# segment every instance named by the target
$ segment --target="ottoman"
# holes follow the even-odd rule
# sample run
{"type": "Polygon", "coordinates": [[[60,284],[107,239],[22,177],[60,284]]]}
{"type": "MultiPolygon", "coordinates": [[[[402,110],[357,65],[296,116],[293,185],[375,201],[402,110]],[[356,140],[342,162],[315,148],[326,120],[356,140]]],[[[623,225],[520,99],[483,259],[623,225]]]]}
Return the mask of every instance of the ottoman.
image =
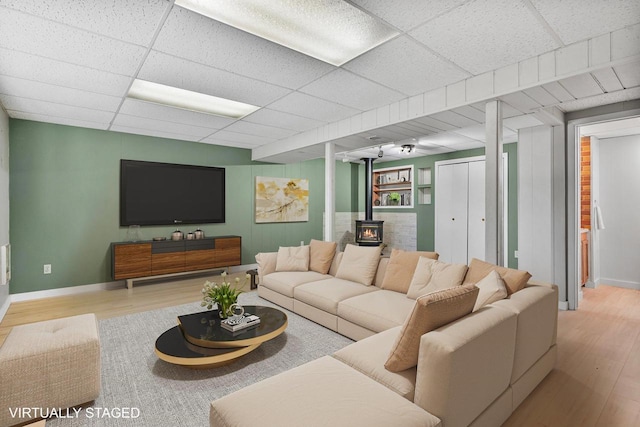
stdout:
{"type": "Polygon", "coordinates": [[[21,411],[25,417],[19,418],[15,413],[17,408],[67,408],[95,400],[99,396],[100,386],[100,345],[97,326],[97,320],[94,313],[17,326],[11,330],[0,350],[0,427],[9,426],[27,421],[35,417],[21,411]]]}

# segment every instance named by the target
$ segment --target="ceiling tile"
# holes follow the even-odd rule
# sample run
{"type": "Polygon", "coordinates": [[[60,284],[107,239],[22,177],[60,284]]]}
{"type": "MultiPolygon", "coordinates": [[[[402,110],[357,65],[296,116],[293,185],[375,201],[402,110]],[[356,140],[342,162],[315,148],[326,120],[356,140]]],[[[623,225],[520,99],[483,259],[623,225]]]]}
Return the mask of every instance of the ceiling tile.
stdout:
{"type": "Polygon", "coordinates": [[[484,123],[486,119],[484,110],[483,112],[471,106],[467,106],[459,107],[451,111],[468,118],[476,122],[480,123],[484,123]]]}
{"type": "Polygon", "coordinates": [[[429,144],[433,144],[443,146],[453,147],[453,146],[465,143],[476,142],[475,140],[454,132],[444,132],[441,133],[420,138],[420,142],[426,142],[429,144]]]}
{"type": "Polygon", "coordinates": [[[509,118],[503,120],[503,125],[513,130],[530,127],[542,125],[543,123],[536,118],[533,114],[528,114],[526,115],[518,116],[509,118]]]}
{"type": "Polygon", "coordinates": [[[11,118],[35,121],[39,122],[52,123],[70,126],[105,130],[109,127],[109,122],[100,123],[88,121],[78,120],[77,119],[61,117],[30,113],[20,111],[8,110],[7,113],[11,118]]]}
{"type": "Polygon", "coordinates": [[[64,62],[31,54],[0,48],[0,74],[60,86],[110,95],[122,96],[127,90],[132,78],[64,62]]]}
{"type": "Polygon", "coordinates": [[[259,146],[265,144],[274,142],[278,139],[260,136],[252,135],[241,133],[233,132],[225,130],[221,130],[211,135],[204,140],[214,140],[218,139],[233,142],[248,144],[255,146],[259,146]]]}
{"type": "Polygon", "coordinates": [[[522,112],[527,113],[538,109],[542,107],[542,105],[524,93],[522,92],[515,92],[515,93],[504,95],[499,98],[504,101],[513,107],[522,112]]]}
{"type": "Polygon", "coordinates": [[[640,99],[640,87],[628,89],[615,92],[602,94],[572,101],[566,102],[559,105],[558,107],[567,112],[577,111],[603,105],[626,101],[640,99]]]}
{"type": "Polygon", "coordinates": [[[233,119],[192,111],[146,102],[134,99],[125,99],[118,113],[134,116],[175,123],[212,129],[221,129],[236,121],[233,119]]]}
{"type": "Polygon", "coordinates": [[[422,23],[431,19],[461,4],[467,0],[387,0],[383,1],[375,0],[352,0],[352,2],[367,10],[400,29],[407,31],[422,23]]]}
{"type": "Polygon", "coordinates": [[[62,61],[123,75],[132,76],[134,75],[145,53],[144,48],[117,40],[39,18],[9,9],[3,9],[0,15],[0,47],[31,53],[62,61]]]}
{"type": "Polygon", "coordinates": [[[457,128],[474,125],[479,123],[478,121],[470,119],[469,118],[456,113],[452,111],[446,111],[430,115],[433,118],[449,124],[457,128]]]}
{"type": "Polygon", "coordinates": [[[32,99],[52,102],[79,107],[83,107],[106,111],[115,112],[118,108],[122,99],[117,97],[68,88],[6,76],[0,75],[0,94],[32,99]]]}
{"type": "Polygon", "coordinates": [[[562,102],[574,100],[575,98],[561,85],[557,82],[553,82],[541,86],[557,99],[562,102]]]}
{"type": "Polygon", "coordinates": [[[217,145],[230,147],[246,149],[250,149],[258,147],[260,145],[238,142],[228,141],[211,137],[209,137],[199,142],[213,145],[217,145]]]}
{"type": "Polygon", "coordinates": [[[458,151],[465,150],[481,148],[485,148],[485,144],[479,141],[472,140],[472,141],[463,142],[451,144],[447,145],[448,147],[453,148],[458,151]]]}
{"type": "Polygon", "coordinates": [[[470,75],[430,52],[418,43],[406,36],[402,36],[386,43],[372,50],[349,62],[342,67],[346,69],[408,95],[415,95],[459,81],[468,77],[470,75]]]}
{"type": "Polygon", "coordinates": [[[264,106],[290,93],[290,89],[255,80],[250,78],[183,59],[156,51],[152,51],[141,69],[138,77],[142,79],[211,95],[258,106],[264,106]]]}
{"type": "Polygon", "coordinates": [[[46,101],[23,98],[6,95],[0,95],[0,100],[5,109],[21,112],[56,117],[72,119],[89,122],[102,123],[109,123],[113,117],[115,113],[80,107],[70,106],[46,101]]]}
{"type": "Polygon", "coordinates": [[[334,122],[351,116],[360,112],[358,110],[321,99],[306,94],[294,92],[269,105],[270,109],[298,115],[327,122],[334,122]]]}
{"type": "Polygon", "coordinates": [[[180,135],[185,135],[197,139],[203,138],[216,131],[214,129],[201,127],[166,121],[127,115],[121,113],[116,116],[113,122],[113,126],[119,126],[140,129],[144,129],[180,135]]]}
{"type": "Polygon", "coordinates": [[[640,21],[640,3],[636,0],[619,0],[613,1],[591,0],[532,0],[530,1],[565,44],[569,44],[615,30],[636,23],[640,21]]]}
{"type": "MultiPolygon", "coordinates": [[[[618,78],[612,68],[606,68],[592,72],[593,77],[597,80],[603,89],[607,92],[611,92],[623,89],[623,86],[618,78]]],[[[640,74],[640,71],[637,73],[640,74]]]]}
{"type": "Polygon", "coordinates": [[[400,128],[405,128],[419,135],[427,135],[438,132],[438,130],[429,126],[423,124],[423,123],[412,121],[408,121],[406,122],[399,123],[393,126],[400,128]]]}
{"type": "Polygon", "coordinates": [[[421,117],[413,120],[418,122],[440,131],[444,131],[451,130],[459,128],[458,127],[442,121],[435,119],[431,117],[421,117]]]}
{"type": "Polygon", "coordinates": [[[486,137],[486,127],[482,124],[478,124],[480,125],[475,125],[457,129],[453,132],[467,137],[476,140],[485,141],[486,137]]]}
{"type": "Polygon", "coordinates": [[[574,98],[581,98],[596,95],[603,93],[601,88],[590,74],[584,74],[560,80],[559,82],[574,98]]]}
{"type": "Polygon", "coordinates": [[[301,132],[322,126],[327,122],[320,121],[296,115],[273,110],[267,108],[263,108],[245,117],[243,120],[247,122],[276,126],[282,128],[294,130],[301,132]]]}
{"type": "Polygon", "coordinates": [[[113,125],[110,129],[112,131],[155,137],[164,138],[187,141],[198,142],[199,138],[196,136],[190,135],[186,135],[155,129],[144,129],[133,127],[117,125],[113,125]]]}
{"type": "Polygon", "coordinates": [[[57,22],[139,45],[148,46],[166,10],[171,7],[171,2],[164,0],[147,0],[143,1],[129,0],[94,1],[54,1],[32,0],[0,0],[0,6],[4,6],[57,22]]]}
{"type": "Polygon", "coordinates": [[[560,101],[542,87],[538,86],[539,87],[535,87],[528,89],[524,90],[523,92],[535,101],[543,106],[548,106],[555,105],[560,102],[560,101]]]}
{"type": "Polygon", "coordinates": [[[277,140],[289,137],[298,133],[297,131],[259,124],[242,121],[238,121],[225,128],[226,131],[229,131],[277,139],[277,140]]]}
{"type": "Polygon", "coordinates": [[[406,97],[402,94],[342,69],[338,69],[301,88],[300,91],[336,103],[358,109],[362,111],[371,109],[390,104],[406,97]]]}
{"type": "Polygon", "coordinates": [[[640,62],[635,62],[614,67],[614,70],[620,81],[625,88],[630,88],[640,86],[640,62]]]}
{"type": "Polygon", "coordinates": [[[335,69],[333,66],[282,46],[176,6],[172,10],[153,47],[157,50],[207,65],[289,88],[296,89],[335,69]]]}
{"type": "Polygon", "coordinates": [[[434,19],[410,32],[410,35],[461,67],[475,75],[529,58],[559,47],[553,39],[523,3],[510,0],[473,0],[434,19]]]}

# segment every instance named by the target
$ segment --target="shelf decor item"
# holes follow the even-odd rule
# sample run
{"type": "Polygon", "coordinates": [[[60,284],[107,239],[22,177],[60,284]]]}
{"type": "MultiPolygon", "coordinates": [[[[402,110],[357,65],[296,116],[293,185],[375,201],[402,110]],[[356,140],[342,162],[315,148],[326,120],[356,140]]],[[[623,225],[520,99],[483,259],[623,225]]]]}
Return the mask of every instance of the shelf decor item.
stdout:
{"type": "Polygon", "coordinates": [[[401,198],[400,194],[396,192],[393,192],[389,194],[389,204],[392,205],[398,205],[400,202],[401,198]]]}
{"type": "Polygon", "coordinates": [[[212,310],[214,303],[217,307],[220,318],[225,319],[233,315],[233,306],[237,304],[238,297],[242,292],[240,289],[246,282],[250,276],[246,274],[245,280],[241,286],[240,282],[240,278],[236,278],[233,286],[231,282],[227,282],[226,271],[221,274],[222,278],[222,282],[219,286],[218,283],[206,281],[202,290],[203,298],[201,306],[212,310]]]}

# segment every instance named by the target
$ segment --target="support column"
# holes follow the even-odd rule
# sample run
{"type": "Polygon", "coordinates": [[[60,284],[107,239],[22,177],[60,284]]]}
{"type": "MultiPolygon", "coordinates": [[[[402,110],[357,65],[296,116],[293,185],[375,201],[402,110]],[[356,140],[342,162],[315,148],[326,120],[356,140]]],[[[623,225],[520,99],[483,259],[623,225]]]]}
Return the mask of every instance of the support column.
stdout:
{"type": "Polygon", "coordinates": [[[504,248],[504,231],[503,164],[502,156],[503,152],[502,117],[501,101],[496,100],[486,103],[486,146],[485,151],[486,165],[485,196],[485,261],[499,265],[504,265],[504,256],[506,248],[504,248]]]}
{"type": "Polygon", "coordinates": [[[325,241],[335,241],[335,145],[332,141],[325,144],[325,204],[324,227],[324,235],[323,237],[325,241]]]}

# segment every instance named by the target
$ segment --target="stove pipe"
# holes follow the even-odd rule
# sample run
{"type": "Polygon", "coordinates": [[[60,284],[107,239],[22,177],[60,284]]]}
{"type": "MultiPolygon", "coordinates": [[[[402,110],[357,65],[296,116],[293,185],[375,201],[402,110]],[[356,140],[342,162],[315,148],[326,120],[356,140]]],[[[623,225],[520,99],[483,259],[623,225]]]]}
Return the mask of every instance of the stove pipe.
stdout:
{"type": "Polygon", "coordinates": [[[372,216],[373,211],[372,207],[373,193],[373,166],[374,158],[363,158],[365,165],[365,220],[370,221],[373,219],[372,216]]]}

